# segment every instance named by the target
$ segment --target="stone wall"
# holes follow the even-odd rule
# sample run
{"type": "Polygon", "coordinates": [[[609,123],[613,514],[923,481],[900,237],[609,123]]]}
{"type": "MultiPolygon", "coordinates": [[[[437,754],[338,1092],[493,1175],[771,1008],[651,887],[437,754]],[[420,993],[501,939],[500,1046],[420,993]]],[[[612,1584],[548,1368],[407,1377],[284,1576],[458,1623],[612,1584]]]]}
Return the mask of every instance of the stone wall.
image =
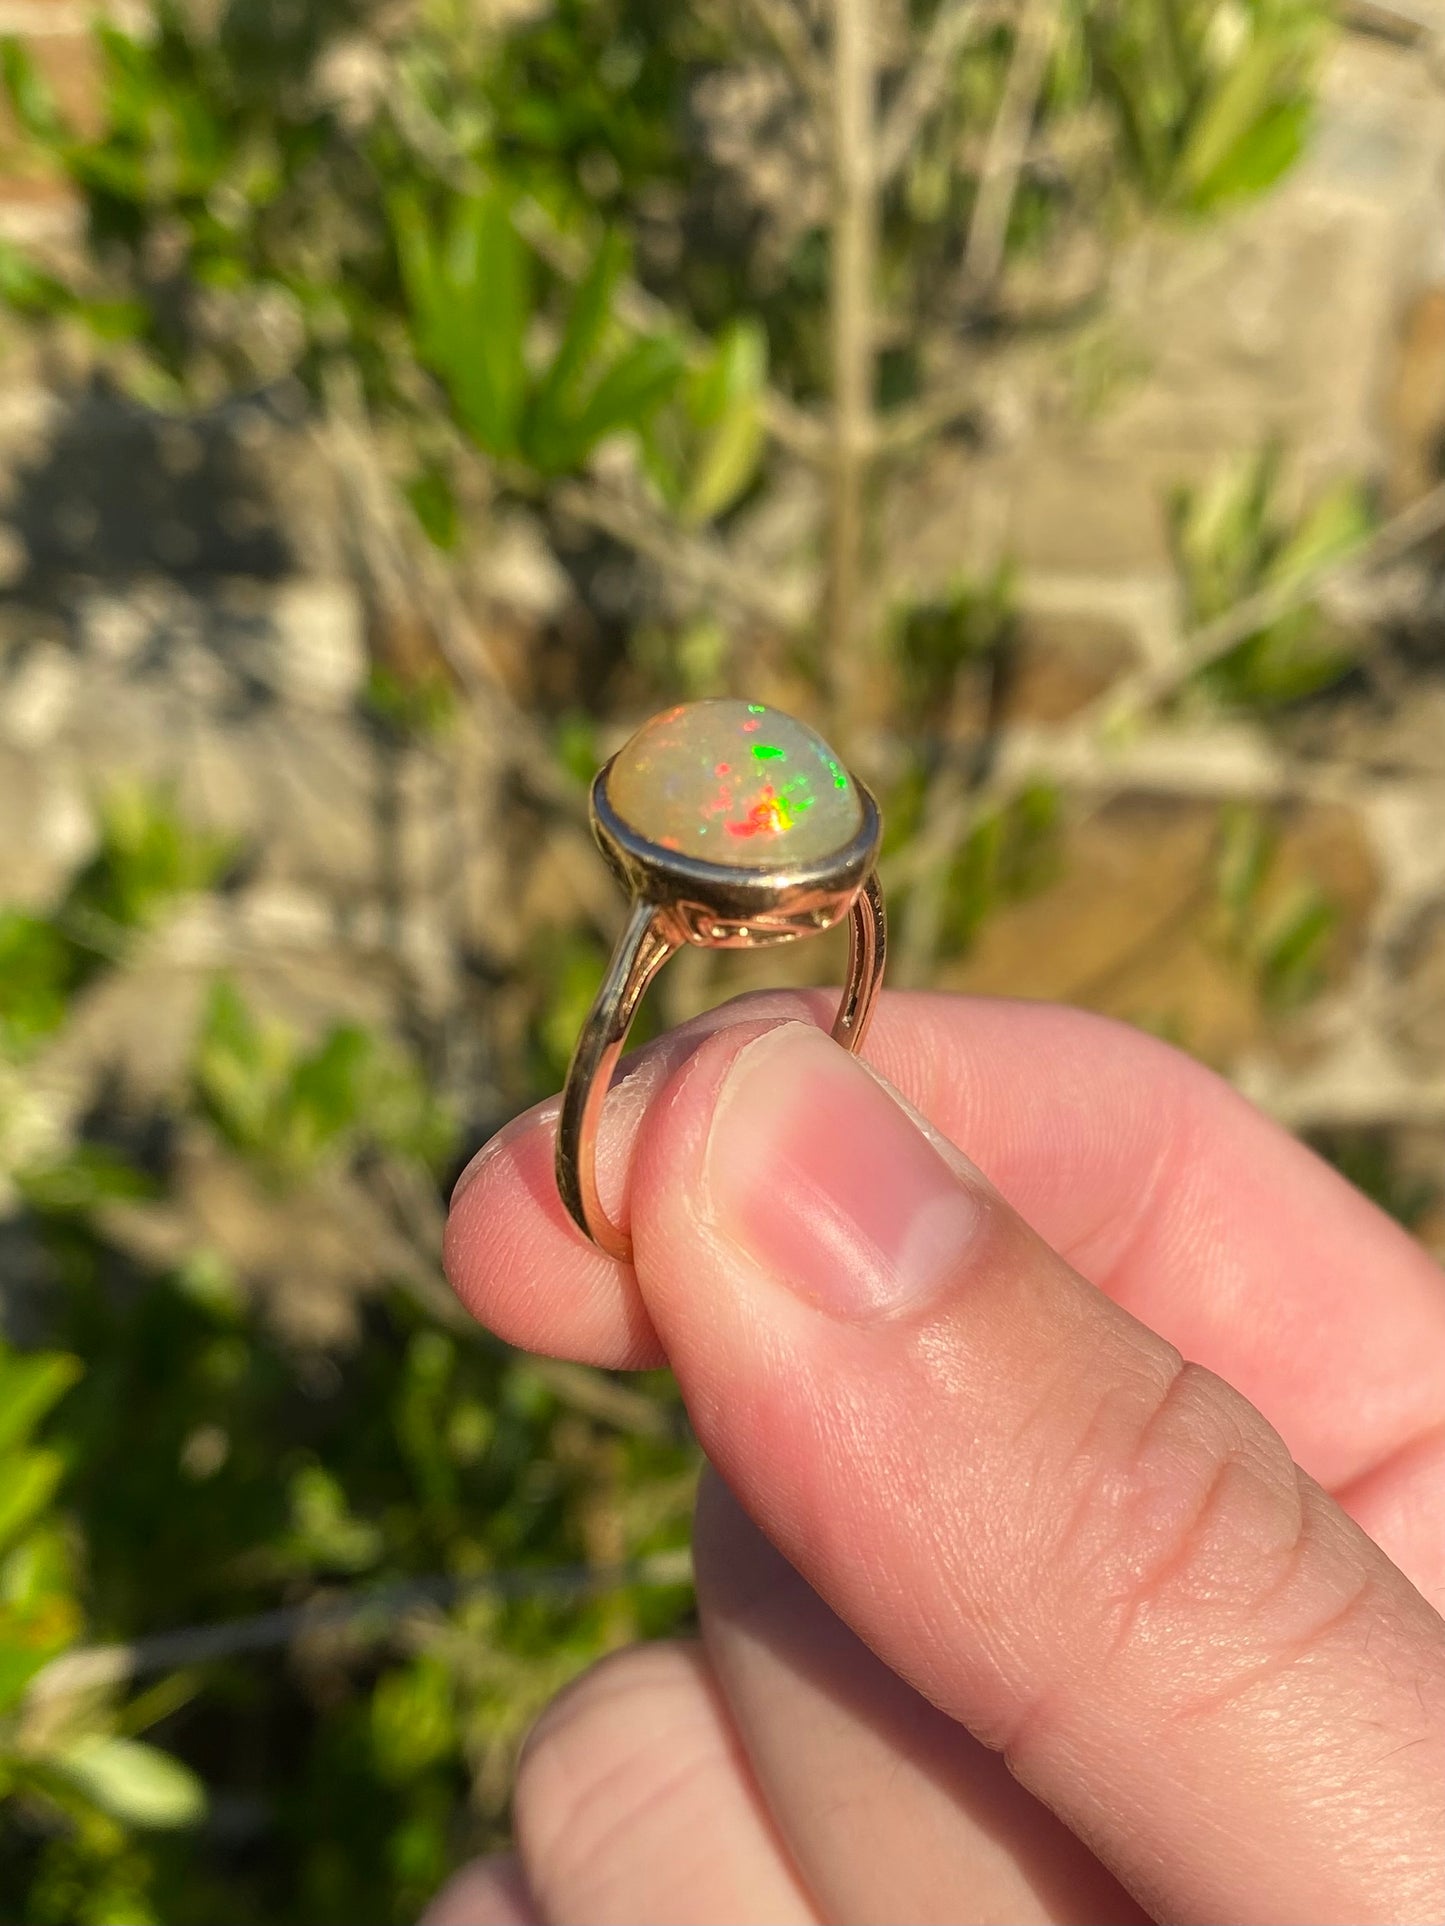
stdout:
{"type": "MultiPolygon", "coordinates": [[[[1361,678],[1287,728],[1170,729],[1107,755],[1081,753],[1065,732],[1079,708],[1137,662],[1167,660],[1181,640],[1176,588],[1163,542],[1162,495],[1224,453],[1281,436],[1300,479],[1360,474],[1396,505],[1428,486],[1445,417],[1445,112],[1423,51],[1351,34],[1334,59],[1312,155],[1277,197],[1216,229],[1154,241],[1125,264],[1102,353],[1125,371],[1102,409],[1081,411],[1071,371],[1033,353],[988,368],[989,434],[983,452],[943,441],[925,461],[887,537],[904,572],[925,589],[1007,553],[1019,560],[1025,621],[1001,756],[1052,763],[1084,807],[1069,829],[1058,883],[999,912],[946,981],[960,989],[1067,998],[1176,1034],[1297,1128],[1385,1131],[1410,1164],[1445,1181],[1445,632],[1420,558],[1372,588],[1404,610],[1361,678]],[[1221,932],[1213,877],[1220,804],[1253,802],[1275,823],[1277,850],[1260,915],[1307,883],[1338,910],[1319,997],[1282,1019],[1221,932]]],[[[481,1128],[507,1105],[484,1040],[499,1038],[495,983],[518,958],[500,877],[521,875],[531,905],[580,902],[603,929],[615,906],[573,810],[533,810],[500,784],[516,764],[515,719],[484,705],[457,735],[403,745],[366,717],[367,616],[330,525],[338,510],[300,426],[242,409],[185,429],[65,410],[16,371],[0,401],[11,588],[0,621],[0,901],[45,904],[91,846],[94,796],[109,776],[139,772],[171,783],[187,815],[235,835],[250,853],[234,889],[193,909],[87,1009],[46,1099],[73,1115],[117,1065],[138,1095],[162,1095],[182,1073],[203,985],[221,967],[303,1027],[354,1015],[426,1040],[435,1066],[481,1128]]],[[[80,15],[63,0],[3,0],[0,27],[27,32],[62,89],[85,101],[80,15]]],[[[0,186],[0,231],[60,233],[67,210],[23,181],[0,186]]],[[[680,975],[671,1008],[739,986],[746,976],[700,966],[680,975]]],[[[534,627],[540,610],[498,570],[496,597],[534,627]]],[[[566,584],[550,580],[540,614],[553,613],[566,584]]]]}

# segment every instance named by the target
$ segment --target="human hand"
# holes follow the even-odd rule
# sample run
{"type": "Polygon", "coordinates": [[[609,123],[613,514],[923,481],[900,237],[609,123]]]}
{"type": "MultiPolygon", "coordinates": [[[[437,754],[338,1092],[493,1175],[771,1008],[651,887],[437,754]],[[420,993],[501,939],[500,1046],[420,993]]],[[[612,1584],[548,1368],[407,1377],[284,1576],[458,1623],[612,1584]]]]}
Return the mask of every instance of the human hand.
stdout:
{"type": "Polygon", "coordinates": [[[477,1159],[454,1200],[447,1252],[453,1284],[484,1323],[527,1348],[622,1367],[671,1362],[718,1479],[705,1485],[695,1537],[701,1644],[642,1648],[604,1662],[545,1713],[518,1772],[515,1859],[471,1869],[434,1904],[434,1926],[537,1921],[1227,1921],[1440,1923],[1445,1905],[1445,1279],[1422,1250],[1346,1183],[1205,1071],[1147,1037],[1062,1009],[892,995],[876,1019],[867,1055],[927,1123],[821,1035],[780,1018],[823,1015],[823,999],[773,997],[732,1006],[645,1053],[610,1100],[599,1167],[605,1204],[635,1237],[636,1267],[618,1266],[575,1238],[550,1177],[555,1104],[520,1119],[477,1159]]]}

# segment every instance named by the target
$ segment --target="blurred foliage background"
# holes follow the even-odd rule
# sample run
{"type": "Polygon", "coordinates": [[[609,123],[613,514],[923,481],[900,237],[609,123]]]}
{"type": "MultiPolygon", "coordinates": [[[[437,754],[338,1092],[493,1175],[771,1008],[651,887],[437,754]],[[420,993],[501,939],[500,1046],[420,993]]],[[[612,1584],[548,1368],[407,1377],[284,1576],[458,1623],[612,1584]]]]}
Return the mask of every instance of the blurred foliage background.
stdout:
{"type": "MultiPolygon", "coordinates": [[[[458,1861],[505,1838],[510,1765],[525,1725],[560,1683],[610,1646],[686,1626],[693,1449],[671,1385],[514,1356],[453,1306],[438,1266],[446,1188],[482,1137],[560,1080],[620,914],[585,834],[586,781],[631,728],[664,703],[729,692],[783,703],[819,723],[884,796],[896,983],[1063,997],[1149,1025],[1228,1072],[1433,1242],[1445,1101],[1445,678],[1441,678],[1445,308],[1435,30],[1428,12],[1283,0],[159,0],[88,22],[21,9],[0,48],[6,108],[0,226],[5,376],[0,721],[0,1905],[37,1923],[408,1921],[458,1861]]],[[[674,1021],[749,982],[746,961],[695,954],[668,971],[646,1022],[674,1021]]],[[[837,954],[810,944],[782,964],[797,982],[832,980],[837,954]]]]}

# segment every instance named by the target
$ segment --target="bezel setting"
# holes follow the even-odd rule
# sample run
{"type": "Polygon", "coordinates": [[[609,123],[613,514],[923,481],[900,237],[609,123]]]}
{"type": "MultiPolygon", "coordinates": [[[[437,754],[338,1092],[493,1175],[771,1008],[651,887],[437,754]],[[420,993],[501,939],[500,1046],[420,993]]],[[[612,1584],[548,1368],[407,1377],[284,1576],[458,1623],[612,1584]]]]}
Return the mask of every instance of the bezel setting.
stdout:
{"type": "Polygon", "coordinates": [[[690,857],[648,839],[619,816],[608,799],[607,782],[615,757],[600,770],[592,783],[590,809],[593,831],[603,855],[627,892],[652,908],[659,932],[671,941],[712,948],[747,949],[774,946],[828,930],[847,916],[876,861],[881,837],[881,815],[871,791],[849,772],[861,805],[862,820],[857,831],[839,851],[811,862],[762,867],[720,864],[690,857]]]}

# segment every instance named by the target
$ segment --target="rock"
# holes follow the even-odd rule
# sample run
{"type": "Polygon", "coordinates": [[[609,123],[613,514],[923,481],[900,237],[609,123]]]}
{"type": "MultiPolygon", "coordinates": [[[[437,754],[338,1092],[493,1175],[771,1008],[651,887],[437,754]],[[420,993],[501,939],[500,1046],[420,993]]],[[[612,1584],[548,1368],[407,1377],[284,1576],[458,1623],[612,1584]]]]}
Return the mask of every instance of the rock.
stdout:
{"type": "Polygon", "coordinates": [[[340,581],[297,580],[282,584],[267,599],[265,614],[265,678],[279,698],[303,708],[334,714],[351,709],[364,689],[369,666],[363,613],[356,587],[340,581]]]}
{"type": "Polygon", "coordinates": [[[85,861],[95,844],[94,824],[69,758],[47,758],[0,749],[0,824],[19,827],[23,832],[0,836],[0,911],[9,906],[46,909],[61,895],[71,874],[85,861]]]}
{"type": "Polygon", "coordinates": [[[1275,191],[1206,226],[1153,227],[1114,270],[1107,323],[1123,375],[1100,407],[1088,403],[1075,361],[1032,349],[971,347],[969,366],[990,424],[983,450],[942,442],[928,451],[915,486],[898,491],[887,539],[893,563],[926,587],[946,581],[962,567],[983,574],[1005,557],[1034,572],[1150,577],[1170,567],[1163,504],[1170,488],[1198,478],[1222,458],[1279,438],[1306,486],[1344,474],[1370,478],[1385,469],[1391,441],[1380,398],[1403,382],[1415,463],[1441,405],[1437,306],[1428,294],[1405,344],[1411,369],[1397,377],[1400,307],[1438,267],[1439,171],[1445,152],[1445,126],[1425,63],[1412,50],[1342,35],[1326,71],[1313,142],[1300,164],[1275,191]]]}
{"type": "Polygon", "coordinates": [[[1427,904],[1415,917],[1395,949],[1393,973],[1397,992],[1392,1000],[1391,1033],[1417,1072],[1445,1073],[1445,899],[1427,904]]]}
{"type": "Polygon", "coordinates": [[[72,620],[78,646],[82,655],[95,663],[120,670],[136,662],[155,634],[166,605],[175,603],[175,594],[166,583],[130,584],[122,590],[100,585],[84,587],[75,599],[72,620]]]}
{"type": "Polygon", "coordinates": [[[1441,478],[1445,457],[1445,284],[1426,285],[1410,300],[1400,332],[1396,367],[1388,401],[1387,424],[1390,441],[1387,499],[1396,511],[1422,496],[1441,478]]]}
{"type": "Polygon", "coordinates": [[[518,511],[497,516],[490,526],[476,569],[479,589],[490,600],[537,626],[559,619],[572,599],[572,586],[536,518],[518,511]]]}
{"type": "Polygon", "coordinates": [[[946,987],[973,993],[1058,1000],[1111,1014],[1167,1035],[1213,1064],[1226,1068],[1246,1051],[1261,1047],[1299,1058],[1312,1050],[1308,1006],[1289,1024],[1269,1004],[1268,985],[1250,946],[1301,890],[1316,889],[1334,906],[1337,920],[1320,955],[1324,988],[1342,984],[1359,956],[1379,886],[1369,842],[1359,821],[1347,810],[1315,805],[1275,813],[1276,852],[1243,932],[1233,932],[1222,909],[1218,883],[1220,811],[1216,804],[1138,795],[1114,802],[1065,833],[1056,880],[1034,897],[1001,906],[989,917],[969,955],[939,973],[946,987]]]}
{"type": "Polygon", "coordinates": [[[0,692],[0,735],[17,747],[36,750],[45,748],[57,738],[70,718],[82,673],[73,655],[55,643],[41,643],[28,650],[0,692]]]}
{"type": "Polygon", "coordinates": [[[1137,639],[1122,623],[1091,615],[1068,616],[1026,609],[1020,616],[1004,669],[999,716],[1007,723],[1059,724],[1070,719],[1108,688],[1123,673],[1139,661],[1137,639]]]}

